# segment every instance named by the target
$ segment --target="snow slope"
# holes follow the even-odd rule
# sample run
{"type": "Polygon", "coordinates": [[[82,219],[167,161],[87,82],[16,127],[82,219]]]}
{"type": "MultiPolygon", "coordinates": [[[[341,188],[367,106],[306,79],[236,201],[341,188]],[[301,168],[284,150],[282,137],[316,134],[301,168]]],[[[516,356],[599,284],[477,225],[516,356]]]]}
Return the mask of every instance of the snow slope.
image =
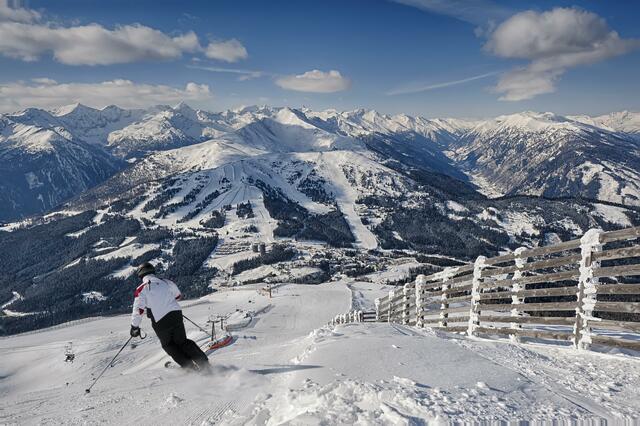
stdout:
{"type": "MultiPolygon", "coordinates": [[[[602,419],[630,422],[640,411],[640,360],[629,356],[577,352],[568,348],[527,344],[519,345],[483,340],[470,340],[454,335],[390,324],[355,324],[333,327],[323,325],[336,313],[347,311],[354,298],[375,297],[374,284],[337,282],[315,286],[287,285],[279,287],[272,300],[257,294],[254,288],[217,292],[198,301],[183,302],[185,315],[203,325],[208,317],[252,310],[257,314],[246,327],[234,332],[235,342],[210,356],[214,374],[205,376],[162,368],[165,357],[152,333],[134,349],[128,348],[87,396],[84,391],[94,374],[99,373],[127,337],[128,317],[116,316],[0,339],[0,423],[39,424],[117,423],[122,424],[420,424],[424,422],[539,421],[561,420],[570,421],[602,419]],[[64,363],[64,346],[72,341],[76,356],[74,364],[64,363]]],[[[188,335],[200,341],[207,338],[187,322],[188,335]]]]}

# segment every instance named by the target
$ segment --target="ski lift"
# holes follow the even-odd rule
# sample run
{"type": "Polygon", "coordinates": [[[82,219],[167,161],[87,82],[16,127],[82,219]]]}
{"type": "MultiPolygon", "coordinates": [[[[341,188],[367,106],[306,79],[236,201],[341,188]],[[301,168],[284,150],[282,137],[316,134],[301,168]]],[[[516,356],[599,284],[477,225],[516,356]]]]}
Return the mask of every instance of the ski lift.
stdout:
{"type": "Polygon", "coordinates": [[[214,316],[213,315],[209,315],[209,317],[207,323],[211,324],[211,340],[214,341],[216,337],[215,324],[216,320],[214,316]]]}
{"type": "Polygon", "coordinates": [[[73,362],[75,358],[75,354],[73,351],[72,342],[69,342],[65,347],[65,362],[68,362],[73,363],[73,362]]]}
{"type": "Polygon", "coordinates": [[[207,323],[211,325],[211,339],[207,345],[207,350],[212,351],[228,345],[232,343],[233,339],[231,335],[225,332],[224,325],[224,317],[219,315],[209,315],[207,323]],[[222,331],[222,335],[218,338],[216,335],[215,323],[220,321],[220,330],[222,331]]]}

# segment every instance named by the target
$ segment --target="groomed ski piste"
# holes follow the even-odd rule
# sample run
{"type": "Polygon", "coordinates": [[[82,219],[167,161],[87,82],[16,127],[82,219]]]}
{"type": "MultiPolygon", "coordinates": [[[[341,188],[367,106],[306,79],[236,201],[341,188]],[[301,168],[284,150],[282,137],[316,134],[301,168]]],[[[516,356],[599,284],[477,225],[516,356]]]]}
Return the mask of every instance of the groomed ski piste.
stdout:
{"type": "MultiPolygon", "coordinates": [[[[411,424],[505,422],[573,422],[606,420],[631,424],[640,418],[640,358],[627,354],[578,351],[569,347],[468,338],[464,336],[387,323],[355,323],[328,327],[327,322],[337,313],[347,312],[351,307],[370,308],[375,298],[390,290],[377,284],[341,281],[317,285],[280,285],[270,299],[256,292],[260,284],[219,291],[201,299],[182,302],[184,314],[205,327],[209,316],[228,316],[234,338],[233,343],[210,354],[212,374],[204,375],[163,367],[167,360],[146,319],[142,325],[149,337],[127,347],[87,395],[85,390],[128,338],[129,319],[127,315],[84,320],[62,326],[0,339],[0,424],[134,424],[138,425],[345,424],[411,424]],[[65,362],[65,348],[71,341],[75,357],[74,363],[65,362]]],[[[203,344],[209,337],[186,321],[189,337],[203,344]]]]}

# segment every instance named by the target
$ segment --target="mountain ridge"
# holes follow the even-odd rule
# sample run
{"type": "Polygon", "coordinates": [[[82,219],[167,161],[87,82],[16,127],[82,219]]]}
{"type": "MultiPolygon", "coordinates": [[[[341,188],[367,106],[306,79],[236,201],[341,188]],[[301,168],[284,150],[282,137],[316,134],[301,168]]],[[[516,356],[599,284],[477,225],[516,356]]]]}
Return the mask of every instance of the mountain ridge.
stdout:
{"type": "MultiPolygon", "coordinates": [[[[529,194],[555,197],[579,196],[632,205],[640,205],[639,175],[640,113],[625,111],[597,117],[566,116],[528,111],[500,116],[488,120],[430,119],[403,114],[389,115],[363,109],[339,112],[335,110],[314,111],[307,108],[253,106],[218,112],[202,111],[181,103],[174,107],[161,105],[145,109],[126,110],[113,105],[100,109],[74,104],[49,111],[31,108],[15,113],[0,115],[0,166],[18,158],[25,167],[35,169],[35,152],[48,152],[52,158],[43,160],[59,175],[69,176],[68,182],[55,185],[45,177],[37,192],[28,190],[30,175],[14,171],[9,181],[17,183],[6,191],[15,195],[7,201],[12,207],[0,215],[0,220],[15,219],[31,214],[43,213],[149,156],[164,152],[209,142],[232,146],[245,153],[294,152],[316,152],[336,149],[374,152],[382,162],[398,163],[402,168],[423,169],[462,181],[471,181],[486,193],[498,195],[529,194]],[[61,157],[49,142],[51,138],[79,147],[85,153],[83,161],[93,164],[95,179],[78,180],[53,160],[61,157]],[[41,199],[53,200],[47,203],[37,202],[41,199]]],[[[62,156],[62,163],[74,164],[78,159],[62,156]]]]}

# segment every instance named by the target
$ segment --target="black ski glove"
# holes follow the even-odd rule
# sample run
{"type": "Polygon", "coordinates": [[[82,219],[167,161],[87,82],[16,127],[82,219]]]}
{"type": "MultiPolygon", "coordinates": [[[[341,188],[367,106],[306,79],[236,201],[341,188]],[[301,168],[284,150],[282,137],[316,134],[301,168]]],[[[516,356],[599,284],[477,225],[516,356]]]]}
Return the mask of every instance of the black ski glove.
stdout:
{"type": "Polygon", "coordinates": [[[130,331],[130,336],[133,337],[139,337],[140,335],[140,328],[132,325],[130,331]]]}

